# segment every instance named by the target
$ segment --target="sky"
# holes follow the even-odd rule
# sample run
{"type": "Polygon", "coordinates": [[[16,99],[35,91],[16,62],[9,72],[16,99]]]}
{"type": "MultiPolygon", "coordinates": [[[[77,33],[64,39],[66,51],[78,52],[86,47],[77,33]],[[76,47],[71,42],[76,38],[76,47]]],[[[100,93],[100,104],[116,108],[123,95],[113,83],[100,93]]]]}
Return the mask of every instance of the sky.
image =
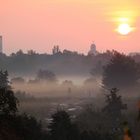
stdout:
{"type": "Polygon", "coordinates": [[[26,52],[28,50],[32,49],[40,53],[50,53],[54,45],[59,45],[61,50],[66,49],[86,54],[88,51],[92,43],[95,42],[98,51],[102,52],[114,49],[124,53],[135,52],[140,52],[139,35],[140,37],[140,0],[0,0],[0,33],[3,37],[3,44],[4,52],[8,54],[15,52],[20,49],[26,52]],[[129,34],[124,36],[117,32],[118,26],[124,22],[134,29],[129,34]]]}

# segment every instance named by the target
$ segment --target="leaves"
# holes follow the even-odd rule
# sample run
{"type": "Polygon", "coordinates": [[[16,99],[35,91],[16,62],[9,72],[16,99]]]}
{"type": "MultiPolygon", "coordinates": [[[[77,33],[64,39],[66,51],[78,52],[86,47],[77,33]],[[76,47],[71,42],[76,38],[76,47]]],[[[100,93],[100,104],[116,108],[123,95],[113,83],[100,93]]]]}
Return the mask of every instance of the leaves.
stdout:
{"type": "Polygon", "coordinates": [[[105,87],[110,89],[114,87],[121,88],[119,89],[125,88],[130,86],[134,86],[138,84],[137,83],[140,77],[140,70],[139,72],[140,65],[137,63],[130,57],[123,54],[117,53],[119,52],[114,52],[111,60],[104,68],[103,78],[103,82],[102,82],[105,87]]]}

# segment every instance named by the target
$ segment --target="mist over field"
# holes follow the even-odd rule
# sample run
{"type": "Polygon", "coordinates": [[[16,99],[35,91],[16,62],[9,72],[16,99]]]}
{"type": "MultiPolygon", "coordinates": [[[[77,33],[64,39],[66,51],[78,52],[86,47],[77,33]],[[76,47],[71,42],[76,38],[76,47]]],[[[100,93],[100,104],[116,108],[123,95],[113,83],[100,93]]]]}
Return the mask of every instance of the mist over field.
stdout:
{"type": "MultiPolygon", "coordinates": [[[[74,52],[67,50],[50,55],[51,54],[39,54],[32,50],[28,51],[28,53],[25,53],[20,50],[16,53],[14,53],[9,56],[4,55],[4,54],[0,56],[0,64],[1,69],[8,71],[14,91],[18,91],[19,90],[24,91],[32,95],[37,97],[44,96],[67,96],[69,87],[71,90],[71,96],[89,96],[89,94],[96,96],[102,92],[103,82],[102,84],[104,68],[109,62],[113,55],[112,51],[107,51],[103,53],[99,53],[95,55],[88,55],[78,54],[78,52],[74,52]],[[41,76],[40,78],[38,74],[40,70],[44,71],[48,71],[52,73],[52,81],[48,80],[47,74],[41,76]]],[[[135,55],[130,56],[138,63],[140,62],[140,55],[135,55]]],[[[112,87],[116,87],[115,83],[112,87]]],[[[122,87],[119,91],[123,91],[122,87]]],[[[134,97],[137,94],[133,94],[134,97]]],[[[128,88],[130,92],[129,85],[128,87],[128,88]]]]}
{"type": "MultiPolygon", "coordinates": [[[[85,55],[67,51],[65,52],[58,52],[55,54],[50,55],[46,54],[38,54],[31,50],[32,53],[24,53],[20,51],[9,56],[3,55],[5,54],[0,55],[1,70],[0,73],[0,82],[2,87],[6,87],[8,90],[1,89],[1,93],[10,92],[10,95],[5,103],[12,104],[7,106],[13,106],[12,113],[19,109],[17,117],[21,118],[20,127],[24,127],[22,121],[25,121],[29,125],[28,122],[34,121],[34,125],[39,123],[37,122],[41,120],[41,128],[36,126],[36,134],[31,134],[31,137],[43,132],[42,136],[49,137],[53,140],[56,140],[50,137],[58,136],[55,134],[50,135],[50,127],[57,117],[61,120],[57,123],[62,123],[61,125],[65,127],[64,119],[71,121],[72,132],[68,129],[68,133],[73,133],[74,130],[77,137],[85,136],[85,138],[94,137],[98,134],[99,139],[103,139],[100,137],[107,137],[108,140],[111,135],[111,140],[117,135],[123,137],[123,127],[126,127],[126,120],[134,131],[133,133],[136,138],[139,138],[138,132],[139,128],[135,126],[135,121],[137,117],[139,120],[140,80],[140,54],[130,55],[126,55],[113,50],[102,53],[91,54],[85,55]],[[11,102],[11,95],[14,97],[13,102],[11,102]],[[14,103],[16,99],[20,102],[14,103]],[[74,122],[76,126],[72,126],[74,122]],[[37,129],[40,128],[41,132],[37,129]],[[11,94],[12,91],[15,94],[11,94]],[[88,134],[85,133],[86,130],[88,134]]],[[[17,121],[20,118],[13,118],[17,121]]],[[[62,134],[66,134],[65,133],[62,129],[62,134]]],[[[2,107],[4,112],[5,112],[5,108],[2,107]]],[[[74,133],[71,137],[75,137],[74,133]]],[[[32,127],[32,124],[28,127],[32,127]]],[[[3,93],[2,97],[3,100],[3,93]]]]}
{"type": "Polygon", "coordinates": [[[140,45],[139,41],[140,31],[140,0],[63,0],[1,0],[0,3],[0,92],[0,140],[140,140],[140,45]]]}

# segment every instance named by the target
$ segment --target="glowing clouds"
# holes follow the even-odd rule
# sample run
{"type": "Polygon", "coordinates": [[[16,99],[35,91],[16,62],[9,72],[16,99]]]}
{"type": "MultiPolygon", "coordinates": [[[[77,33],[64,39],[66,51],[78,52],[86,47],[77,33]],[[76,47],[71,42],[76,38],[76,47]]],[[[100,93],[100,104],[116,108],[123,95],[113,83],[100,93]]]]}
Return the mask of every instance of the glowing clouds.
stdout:
{"type": "Polygon", "coordinates": [[[132,27],[131,26],[132,22],[133,23],[131,18],[123,17],[122,17],[118,19],[118,25],[117,32],[122,35],[127,35],[131,32],[132,32],[134,28],[132,27]]]}
{"type": "Polygon", "coordinates": [[[125,11],[121,11],[115,12],[112,16],[113,18],[114,16],[113,21],[116,25],[115,31],[121,35],[125,35],[125,36],[129,34],[134,31],[135,31],[136,28],[135,25],[137,18],[137,12],[135,11],[131,11],[127,10],[125,11]]]}

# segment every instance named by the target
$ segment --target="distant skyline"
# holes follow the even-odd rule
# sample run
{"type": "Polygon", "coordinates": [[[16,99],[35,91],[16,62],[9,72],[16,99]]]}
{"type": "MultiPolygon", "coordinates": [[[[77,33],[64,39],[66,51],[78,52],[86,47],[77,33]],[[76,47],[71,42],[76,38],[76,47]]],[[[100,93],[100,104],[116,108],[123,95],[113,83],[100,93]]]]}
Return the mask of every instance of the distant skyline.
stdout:
{"type": "Polygon", "coordinates": [[[66,49],[86,54],[89,50],[91,45],[94,41],[99,51],[102,52],[106,50],[110,50],[114,49],[118,51],[126,53],[133,52],[140,52],[139,35],[140,37],[140,10],[139,6],[140,4],[140,0],[88,0],[5,0],[1,1],[0,8],[0,33],[3,37],[3,50],[7,55],[20,49],[26,52],[28,50],[32,49],[40,53],[51,53],[52,49],[54,45],[59,45],[61,50],[66,49]],[[128,32],[123,30],[120,25],[124,25],[124,23],[130,26],[132,30],[126,35],[120,35],[128,32]],[[122,31],[117,32],[118,28],[122,30],[122,31]]]}

